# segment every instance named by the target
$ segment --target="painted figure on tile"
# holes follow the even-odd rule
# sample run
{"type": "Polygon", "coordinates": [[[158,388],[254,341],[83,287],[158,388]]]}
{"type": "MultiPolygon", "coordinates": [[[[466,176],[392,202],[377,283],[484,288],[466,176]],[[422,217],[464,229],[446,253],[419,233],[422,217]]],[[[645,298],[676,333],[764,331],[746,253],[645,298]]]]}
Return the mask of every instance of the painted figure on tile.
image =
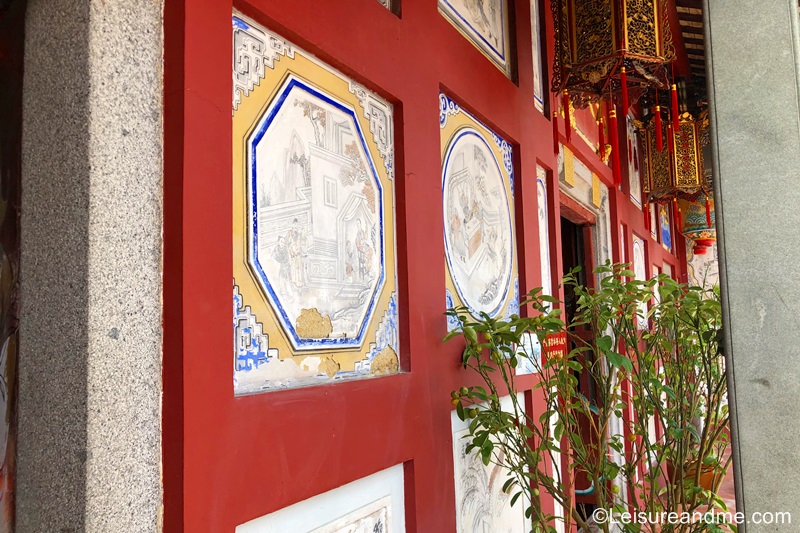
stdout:
{"type": "Polygon", "coordinates": [[[441,13],[472,42],[475,46],[508,75],[510,75],[510,41],[508,33],[509,16],[507,6],[507,0],[438,0],[438,6],[441,13]]]}
{"type": "Polygon", "coordinates": [[[381,218],[378,202],[380,191],[369,169],[373,168],[361,143],[355,123],[332,102],[297,86],[289,92],[279,111],[275,113],[253,153],[255,174],[258,226],[258,249],[275,261],[257,260],[270,283],[274,295],[289,322],[293,325],[303,309],[314,309],[332,321],[332,337],[356,337],[381,269],[381,218]],[[286,284],[287,266],[290,284],[286,284]]]}
{"type": "Polygon", "coordinates": [[[291,275],[290,258],[288,249],[286,245],[284,236],[279,236],[276,244],[273,249],[272,255],[276,262],[279,264],[278,281],[281,290],[286,290],[291,280],[291,275]]]}
{"type": "Polygon", "coordinates": [[[633,116],[629,115],[626,120],[627,130],[628,171],[629,181],[629,187],[631,200],[639,207],[642,207],[642,193],[641,180],[639,168],[639,140],[633,120],[633,116]]]}
{"type": "MultiPolygon", "coordinates": [[[[633,244],[633,267],[636,279],[640,281],[647,281],[647,272],[645,256],[645,241],[635,234],[632,236],[633,244]]],[[[647,321],[646,316],[648,308],[648,304],[643,302],[639,304],[637,314],[637,325],[639,329],[644,329],[647,325],[647,321]]]]}
{"type": "Polygon", "coordinates": [[[672,245],[670,221],[670,217],[667,205],[659,204],[659,224],[662,244],[667,250],[672,251],[672,245]]]}
{"type": "Polygon", "coordinates": [[[549,223],[547,213],[547,200],[546,173],[543,168],[537,166],[537,189],[538,217],[540,248],[540,257],[541,277],[543,289],[543,294],[551,295],[552,291],[552,285],[550,259],[549,228],[549,223]]]}
{"type": "MultiPolygon", "coordinates": [[[[513,506],[509,504],[513,494],[504,492],[502,488],[509,475],[508,470],[495,464],[484,465],[480,455],[476,450],[467,451],[469,429],[465,428],[461,429],[462,424],[451,418],[453,426],[454,466],[456,504],[456,533],[525,533],[530,531],[530,522],[526,520],[524,513],[525,503],[524,497],[513,506]]],[[[507,405],[510,401],[510,397],[504,397],[500,401],[507,405]]]]}
{"type": "Polygon", "coordinates": [[[500,22],[498,15],[497,3],[492,0],[466,0],[465,3],[469,12],[472,16],[472,20],[485,32],[488,38],[492,40],[496,47],[499,42],[499,37],[501,30],[500,22]]]}
{"type": "Polygon", "coordinates": [[[444,208],[449,217],[445,224],[445,240],[448,259],[456,287],[465,304],[474,310],[496,313],[503,302],[511,277],[512,268],[511,247],[513,242],[511,221],[505,184],[498,163],[485,140],[474,130],[466,129],[457,134],[451,144],[445,157],[444,180],[444,208]]]}
{"type": "Polygon", "coordinates": [[[305,258],[306,256],[304,248],[305,237],[302,228],[300,228],[298,220],[295,218],[286,236],[287,248],[290,261],[290,276],[291,280],[297,288],[305,288],[306,284],[305,275],[305,258]]]}
{"type": "Polygon", "coordinates": [[[233,11],[233,278],[234,388],[237,394],[314,385],[335,380],[354,379],[400,371],[396,290],[393,107],[388,101],[263,26],[233,11]]]}
{"type": "MultiPolygon", "coordinates": [[[[390,521],[389,517],[390,511],[388,498],[386,500],[385,507],[381,507],[375,510],[371,510],[366,514],[362,515],[363,511],[359,510],[353,513],[353,516],[349,516],[338,520],[334,523],[313,530],[309,533],[391,533],[390,521]]],[[[375,507],[373,504],[370,508],[375,507]]]]}
{"type": "Polygon", "coordinates": [[[466,23],[488,43],[493,49],[502,49],[503,25],[502,0],[443,0],[452,9],[458,13],[464,18],[466,23]]]}

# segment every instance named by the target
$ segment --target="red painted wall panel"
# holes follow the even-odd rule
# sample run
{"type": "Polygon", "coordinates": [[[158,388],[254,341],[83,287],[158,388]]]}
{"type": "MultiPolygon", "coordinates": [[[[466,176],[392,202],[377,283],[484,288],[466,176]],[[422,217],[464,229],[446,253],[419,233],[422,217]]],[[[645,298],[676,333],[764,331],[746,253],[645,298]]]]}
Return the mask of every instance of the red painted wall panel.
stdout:
{"type": "MultiPolygon", "coordinates": [[[[232,532],[236,525],[396,464],[406,463],[407,527],[409,532],[436,533],[456,531],[449,392],[473,379],[459,367],[460,349],[453,343],[444,344],[444,283],[438,93],[443,89],[515,146],[517,224],[521,291],[540,285],[539,248],[536,209],[536,164],[555,170],[550,121],[534,108],[529,3],[516,0],[512,22],[517,41],[518,83],[509,80],[439,14],[435,0],[403,0],[400,19],[373,0],[253,0],[249,2],[170,0],[165,7],[165,85],[164,452],[165,525],[166,532],[232,532]],[[233,6],[386,97],[395,104],[401,347],[407,374],[234,398],[232,379],[231,285],[232,281],[231,207],[231,13],[233,6]]],[[[611,194],[613,251],[618,258],[619,222],[641,235],[647,235],[641,213],[623,190],[611,194]]],[[[609,169],[577,135],[573,135],[572,151],[609,186],[612,182],[609,169]]],[[[675,258],[649,239],[648,261],[682,264],[682,256],[675,258]]],[[[546,15],[546,49],[552,50],[552,23],[546,15]]],[[[550,216],[558,217],[557,194],[551,193],[550,216]]],[[[551,241],[559,247],[559,227],[551,221],[551,241]]],[[[559,256],[553,253],[553,272],[559,272],[559,256]]],[[[535,377],[521,382],[531,388],[535,377]]]]}

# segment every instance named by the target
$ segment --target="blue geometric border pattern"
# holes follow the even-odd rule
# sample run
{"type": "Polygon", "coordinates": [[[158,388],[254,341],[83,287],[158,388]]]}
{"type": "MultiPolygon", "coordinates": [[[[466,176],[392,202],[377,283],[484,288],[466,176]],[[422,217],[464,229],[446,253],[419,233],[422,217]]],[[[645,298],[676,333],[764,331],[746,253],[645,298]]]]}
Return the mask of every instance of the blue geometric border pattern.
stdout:
{"type": "Polygon", "coordinates": [[[387,102],[380,98],[360,84],[349,80],[349,91],[354,94],[359,101],[364,117],[369,121],[370,129],[379,152],[384,161],[389,180],[394,180],[394,149],[393,126],[393,107],[387,102]]]}
{"type": "Polygon", "coordinates": [[[332,98],[294,76],[290,75],[265,113],[260,119],[258,127],[248,140],[248,157],[250,161],[250,188],[251,234],[249,256],[249,263],[257,275],[284,330],[295,348],[299,350],[334,348],[356,348],[361,346],[375,309],[376,303],[385,282],[385,246],[383,208],[383,187],[366,143],[364,134],[353,109],[332,98]],[[259,222],[255,208],[258,204],[257,193],[258,173],[256,149],[287,97],[294,88],[298,88],[319,99],[350,117],[355,125],[357,135],[369,165],[370,175],[379,189],[376,195],[380,233],[380,278],[371,296],[367,311],[357,335],[353,337],[311,339],[299,337],[260,263],[258,246],[259,222]]]}
{"type": "Polygon", "coordinates": [[[243,98],[265,77],[267,68],[273,69],[275,62],[282,56],[294,58],[295,48],[287,42],[256,27],[249,25],[240,17],[233,15],[232,20],[234,49],[233,54],[233,97],[232,102],[233,112],[237,109],[243,98]]]}
{"type": "MultiPolygon", "coordinates": [[[[459,319],[453,316],[446,316],[447,322],[447,328],[448,332],[456,330],[460,325],[459,319]]],[[[451,309],[455,307],[455,304],[453,296],[450,290],[446,288],[446,309],[451,309]]]]}
{"type": "Polygon", "coordinates": [[[460,106],[444,94],[440,92],[439,96],[440,106],[440,128],[445,127],[448,116],[452,115],[456,115],[461,112],[460,106]]]}
{"type": "Polygon", "coordinates": [[[248,371],[254,369],[267,362],[270,358],[277,357],[278,353],[277,349],[269,348],[269,336],[263,333],[263,325],[257,320],[250,307],[244,305],[238,286],[234,282],[233,293],[233,317],[234,351],[236,355],[236,363],[235,370],[240,371],[248,371]]]}
{"type": "Polygon", "coordinates": [[[493,140],[497,145],[503,155],[503,163],[509,175],[511,194],[512,192],[512,199],[514,195],[514,180],[513,157],[513,149],[510,144],[492,131],[490,131],[493,140]]]}
{"type": "Polygon", "coordinates": [[[505,318],[506,321],[510,320],[512,315],[519,315],[520,309],[519,285],[519,281],[518,277],[515,277],[513,283],[514,287],[514,291],[513,296],[510,302],[509,302],[505,318]]]}
{"type": "MultiPolygon", "coordinates": [[[[398,312],[396,292],[391,295],[387,308],[378,326],[376,333],[375,342],[370,344],[370,349],[367,354],[367,366],[371,363],[375,356],[387,347],[391,347],[396,353],[399,353],[399,343],[398,312]]],[[[355,370],[369,370],[368,366],[362,367],[357,362],[355,370]]]]}
{"type": "MultiPolygon", "coordinates": [[[[503,155],[503,165],[509,175],[511,192],[512,190],[512,198],[514,194],[514,178],[513,149],[512,145],[489,128],[486,128],[489,132],[493,140],[500,150],[503,155]]],[[[440,128],[444,128],[447,122],[449,116],[458,114],[463,112],[469,116],[478,123],[486,127],[470,113],[464,110],[453,100],[443,93],[439,93],[440,109],[440,128]]]]}

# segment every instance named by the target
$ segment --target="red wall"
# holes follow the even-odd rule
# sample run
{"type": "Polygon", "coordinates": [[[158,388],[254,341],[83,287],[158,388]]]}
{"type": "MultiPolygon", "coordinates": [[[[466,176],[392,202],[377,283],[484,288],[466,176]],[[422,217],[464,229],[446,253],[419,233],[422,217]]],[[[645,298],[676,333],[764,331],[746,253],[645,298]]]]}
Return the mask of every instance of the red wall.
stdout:
{"type": "MultiPolygon", "coordinates": [[[[441,194],[438,92],[443,89],[515,146],[517,220],[521,291],[540,285],[536,205],[536,164],[555,170],[550,121],[534,108],[529,4],[516,0],[514,19],[519,83],[511,82],[437,12],[436,0],[404,0],[400,18],[373,0],[253,0],[248,3],[225,0],[171,0],[165,3],[165,88],[164,451],[165,532],[230,532],[239,524],[399,463],[406,464],[406,509],[408,532],[435,533],[455,531],[455,511],[449,393],[472,379],[458,365],[460,351],[454,343],[443,345],[445,276],[441,194]],[[395,104],[399,281],[401,312],[401,349],[407,374],[234,398],[232,381],[231,102],[231,11],[233,6],[386,97],[395,104]]],[[[614,257],[619,257],[619,222],[648,239],[641,213],[622,190],[611,196],[614,257]]],[[[610,173],[578,135],[573,135],[572,151],[610,186],[610,173]]],[[[558,272],[558,193],[551,183],[553,271],[558,272]]],[[[649,261],[679,263],[656,243],[648,242],[649,261]]],[[[553,25],[547,15],[548,51],[553,25]]],[[[534,377],[522,381],[529,388],[534,377]]]]}

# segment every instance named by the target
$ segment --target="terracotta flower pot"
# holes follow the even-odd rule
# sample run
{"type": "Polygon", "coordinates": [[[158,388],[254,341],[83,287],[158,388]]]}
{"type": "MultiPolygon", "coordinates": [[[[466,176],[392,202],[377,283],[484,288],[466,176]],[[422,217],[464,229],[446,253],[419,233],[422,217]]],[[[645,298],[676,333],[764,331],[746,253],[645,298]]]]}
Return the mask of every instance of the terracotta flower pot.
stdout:
{"type": "MultiPolygon", "coordinates": [[[[718,475],[716,468],[719,463],[715,463],[710,465],[703,465],[701,469],[699,480],[699,486],[708,491],[716,492],[728,472],[724,472],[718,475]]],[[[687,476],[690,480],[696,475],[697,469],[697,462],[690,464],[687,470],[687,476]]]]}

